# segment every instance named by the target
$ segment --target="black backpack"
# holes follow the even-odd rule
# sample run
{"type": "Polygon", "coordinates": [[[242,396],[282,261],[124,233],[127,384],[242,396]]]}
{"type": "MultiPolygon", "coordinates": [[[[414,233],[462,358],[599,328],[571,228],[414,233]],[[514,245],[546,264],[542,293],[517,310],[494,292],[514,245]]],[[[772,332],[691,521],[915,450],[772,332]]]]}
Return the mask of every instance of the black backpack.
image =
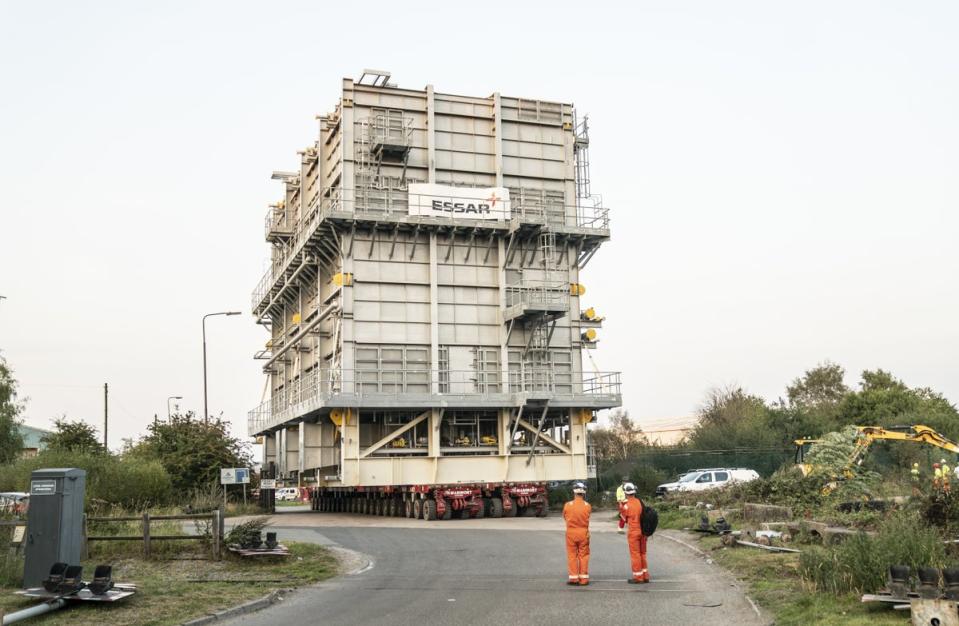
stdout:
{"type": "Polygon", "coordinates": [[[658,526],[658,514],[656,510],[648,505],[640,499],[642,509],[640,517],[640,525],[642,534],[648,537],[654,534],[658,526]]]}

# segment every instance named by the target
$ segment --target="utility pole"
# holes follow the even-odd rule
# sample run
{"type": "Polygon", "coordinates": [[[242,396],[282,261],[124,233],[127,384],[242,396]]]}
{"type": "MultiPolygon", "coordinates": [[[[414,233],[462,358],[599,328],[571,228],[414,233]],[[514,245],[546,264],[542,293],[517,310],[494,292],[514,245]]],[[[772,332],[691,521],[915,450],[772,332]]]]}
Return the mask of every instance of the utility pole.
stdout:
{"type": "Polygon", "coordinates": [[[108,383],[104,383],[104,419],[103,438],[103,442],[104,450],[108,452],[108,383]]]}

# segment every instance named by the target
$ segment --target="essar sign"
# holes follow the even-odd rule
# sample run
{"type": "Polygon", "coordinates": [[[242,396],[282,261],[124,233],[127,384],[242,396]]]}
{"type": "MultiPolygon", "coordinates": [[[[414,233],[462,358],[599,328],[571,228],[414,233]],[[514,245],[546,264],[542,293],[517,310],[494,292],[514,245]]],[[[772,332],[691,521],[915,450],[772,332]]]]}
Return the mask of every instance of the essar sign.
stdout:
{"type": "Polygon", "coordinates": [[[509,190],[501,187],[483,188],[473,188],[457,187],[427,183],[410,183],[409,188],[409,215],[441,217],[457,219],[500,220],[510,220],[510,208],[509,190]]]}

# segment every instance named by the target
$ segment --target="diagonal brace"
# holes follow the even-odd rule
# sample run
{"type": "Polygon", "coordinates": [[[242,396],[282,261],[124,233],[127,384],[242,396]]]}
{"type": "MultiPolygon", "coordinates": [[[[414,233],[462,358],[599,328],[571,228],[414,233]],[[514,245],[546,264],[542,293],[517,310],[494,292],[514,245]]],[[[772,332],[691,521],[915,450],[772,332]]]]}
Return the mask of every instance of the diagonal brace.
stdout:
{"type": "Polygon", "coordinates": [[[410,422],[397,429],[375,443],[365,450],[360,456],[360,458],[365,458],[405,432],[411,429],[428,418],[431,411],[425,411],[410,422]]]}

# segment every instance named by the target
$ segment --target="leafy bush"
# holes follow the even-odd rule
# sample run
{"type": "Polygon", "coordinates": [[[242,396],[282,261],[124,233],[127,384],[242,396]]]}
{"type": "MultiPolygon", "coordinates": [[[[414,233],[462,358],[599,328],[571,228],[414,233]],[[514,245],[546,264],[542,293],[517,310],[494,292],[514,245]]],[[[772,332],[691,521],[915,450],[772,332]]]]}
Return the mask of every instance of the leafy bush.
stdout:
{"type": "Polygon", "coordinates": [[[571,489],[567,486],[559,486],[549,489],[548,494],[548,504],[552,507],[560,507],[574,498],[571,489]]]}
{"type": "Polygon", "coordinates": [[[933,490],[928,493],[923,494],[919,502],[919,511],[925,522],[953,534],[959,529],[959,493],[954,491],[946,492],[939,490],[933,490]]]}
{"type": "Polygon", "coordinates": [[[170,501],[172,493],[170,477],[160,463],[154,460],[122,457],[98,453],[57,450],[45,450],[34,457],[21,459],[11,464],[0,466],[0,491],[28,491],[30,475],[34,470],[53,467],[79,468],[86,470],[86,501],[96,500],[134,510],[139,510],[153,505],[164,504],[170,501]]]}
{"type": "Polygon", "coordinates": [[[169,421],[155,422],[149,426],[149,434],[126,451],[124,456],[160,461],[171,478],[174,489],[179,493],[185,494],[218,482],[220,469],[226,467],[248,467],[250,460],[247,446],[229,433],[228,423],[219,420],[205,421],[198,419],[191,412],[184,415],[174,414],[169,421]]]}
{"type": "Polygon", "coordinates": [[[907,565],[914,569],[928,566],[941,568],[946,565],[946,551],[940,535],[936,530],[923,524],[915,516],[897,514],[890,517],[880,528],[879,533],[873,536],[862,533],[849,537],[837,545],[823,548],[813,547],[805,548],[800,556],[800,574],[820,591],[838,594],[875,592],[885,585],[889,565],[907,565]]]}

